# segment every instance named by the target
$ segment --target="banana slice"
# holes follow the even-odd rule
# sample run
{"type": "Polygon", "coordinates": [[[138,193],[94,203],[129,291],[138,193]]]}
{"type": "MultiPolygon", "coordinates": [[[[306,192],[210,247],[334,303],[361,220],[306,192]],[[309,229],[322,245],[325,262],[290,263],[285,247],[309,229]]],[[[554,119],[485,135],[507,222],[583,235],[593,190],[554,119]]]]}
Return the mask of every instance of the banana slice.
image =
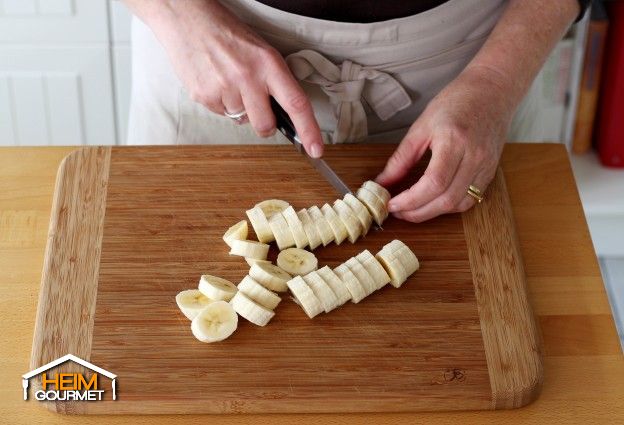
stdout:
{"type": "Polygon", "coordinates": [[[191,329],[193,334],[199,341],[208,343],[221,341],[229,337],[237,328],[238,320],[238,316],[231,305],[228,302],[220,300],[212,303],[206,307],[192,320],[191,329]]]}
{"type": "Polygon", "coordinates": [[[385,269],[390,277],[390,284],[396,288],[398,288],[406,281],[408,274],[405,268],[399,260],[387,249],[385,248],[380,251],[375,256],[385,269]]]}
{"type": "Polygon", "coordinates": [[[259,326],[264,326],[269,323],[269,322],[275,314],[274,312],[261,306],[240,291],[231,299],[231,304],[234,310],[238,314],[252,323],[259,326]]]}
{"type": "Polygon", "coordinates": [[[409,276],[419,269],[419,262],[417,258],[409,248],[401,248],[401,249],[394,251],[393,254],[401,263],[405,269],[408,277],[409,276]]]}
{"type": "Polygon", "coordinates": [[[220,300],[229,301],[235,294],[238,288],[231,282],[222,278],[210,275],[202,275],[200,279],[198,288],[200,292],[208,298],[216,301],[220,300]]]}
{"type": "Polygon", "coordinates": [[[254,264],[249,271],[249,276],[268,289],[277,292],[283,292],[287,291],[287,281],[293,278],[287,272],[276,266],[271,264],[254,264]]]}
{"type": "Polygon", "coordinates": [[[230,255],[234,255],[241,256],[247,258],[252,258],[258,260],[266,260],[268,253],[269,249],[269,245],[260,242],[247,240],[231,240],[231,249],[229,253],[230,255]]]}
{"type": "Polygon", "coordinates": [[[390,277],[382,265],[373,255],[370,251],[365,250],[359,254],[355,257],[364,267],[368,273],[372,276],[374,282],[377,290],[380,289],[391,281],[390,277]]]}
{"type": "Polygon", "coordinates": [[[373,220],[372,216],[364,204],[351,193],[347,193],[343,199],[346,204],[353,210],[358,219],[362,225],[363,229],[363,235],[367,234],[369,230],[373,220]]]}
{"type": "Polygon", "coordinates": [[[361,301],[367,295],[365,290],[358,280],[357,278],[345,264],[341,264],[333,270],[336,274],[341,280],[346,287],[349,292],[351,296],[351,300],[353,303],[357,303],[361,301]]]}
{"type": "Polygon", "coordinates": [[[277,244],[279,249],[282,250],[290,247],[295,246],[295,241],[292,233],[284,217],[281,213],[275,213],[269,220],[269,224],[274,235],[277,244]]]}
{"type": "Polygon", "coordinates": [[[318,270],[317,271],[318,275],[325,281],[335,294],[338,301],[339,305],[342,305],[351,299],[350,293],[342,281],[334,272],[329,266],[325,266],[318,270]]]}
{"type": "Polygon", "coordinates": [[[322,242],[320,236],[316,227],[313,222],[313,221],[306,209],[303,209],[297,212],[298,217],[302,223],[305,232],[309,243],[309,247],[311,251],[317,248],[322,242]]]}
{"type": "Polygon", "coordinates": [[[369,211],[373,217],[378,226],[381,226],[382,224],[388,216],[388,211],[386,206],[379,197],[374,194],[369,190],[365,188],[361,188],[357,190],[356,196],[366,207],[369,211]]]}
{"type": "Polygon", "coordinates": [[[282,213],[283,217],[284,217],[291,232],[297,248],[302,249],[306,247],[309,243],[308,237],[307,237],[302,223],[292,206],[288,206],[282,213]]]}
{"type": "Polygon", "coordinates": [[[322,213],[323,211],[324,216],[328,223],[334,235],[335,244],[339,245],[348,237],[348,233],[346,228],[344,224],[330,205],[326,203],[321,208],[322,213]]]}
{"type": "Polygon", "coordinates": [[[370,191],[378,197],[382,201],[384,205],[387,205],[390,199],[391,199],[391,195],[389,191],[382,186],[375,182],[370,180],[363,183],[361,187],[366,189],[370,191]]]}
{"type": "Polygon", "coordinates": [[[295,248],[288,248],[288,249],[281,251],[278,255],[276,263],[278,267],[279,267],[288,273],[293,276],[298,275],[305,275],[317,269],[318,265],[318,260],[314,254],[306,250],[295,248]]]}
{"type": "Polygon", "coordinates": [[[207,297],[197,289],[191,289],[182,291],[176,295],[176,303],[181,311],[189,320],[193,320],[202,310],[215,301],[207,297]]]}
{"type": "Polygon", "coordinates": [[[374,292],[376,290],[376,286],[374,281],[372,277],[360,262],[356,258],[352,257],[344,263],[355,276],[360,283],[364,289],[367,296],[374,292]]]}
{"type": "Polygon", "coordinates": [[[321,211],[317,206],[313,206],[308,208],[308,212],[317,230],[323,244],[323,246],[326,246],[334,240],[334,234],[331,228],[324,215],[321,211]]]}
{"type": "Polygon", "coordinates": [[[262,209],[258,207],[253,208],[248,210],[247,209],[246,214],[256,234],[258,241],[265,243],[269,243],[275,240],[273,233],[269,225],[268,220],[265,215],[262,209]]]}
{"type": "Polygon", "coordinates": [[[283,212],[290,204],[285,201],[277,199],[269,199],[256,204],[255,206],[261,209],[265,215],[268,220],[275,214],[283,212]]]}
{"type": "Polygon", "coordinates": [[[270,310],[274,310],[282,299],[275,293],[267,289],[249,276],[245,276],[238,286],[238,290],[240,291],[249,298],[263,307],[270,310]]]}
{"type": "Polygon", "coordinates": [[[340,304],[336,295],[331,288],[319,275],[316,271],[314,271],[302,277],[307,284],[321,303],[325,312],[328,313],[340,305],[340,304]]]}
{"type": "Polygon", "coordinates": [[[267,260],[260,260],[252,258],[245,258],[246,261],[250,267],[254,264],[258,263],[271,264],[272,264],[271,261],[267,260]]]}
{"type": "Polygon", "coordinates": [[[248,235],[248,225],[246,220],[242,220],[237,223],[229,228],[224,235],[223,238],[227,245],[231,247],[231,240],[245,240],[248,235]]]}
{"type": "Polygon", "coordinates": [[[301,276],[297,276],[287,282],[287,285],[295,299],[295,300],[302,308],[308,317],[312,318],[323,312],[323,308],[320,302],[311,289],[301,276]]]}
{"type": "Polygon", "coordinates": [[[343,200],[339,199],[334,202],[333,207],[337,214],[344,224],[348,234],[348,238],[351,243],[355,243],[355,242],[361,235],[363,230],[362,225],[353,211],[343,200]]]}

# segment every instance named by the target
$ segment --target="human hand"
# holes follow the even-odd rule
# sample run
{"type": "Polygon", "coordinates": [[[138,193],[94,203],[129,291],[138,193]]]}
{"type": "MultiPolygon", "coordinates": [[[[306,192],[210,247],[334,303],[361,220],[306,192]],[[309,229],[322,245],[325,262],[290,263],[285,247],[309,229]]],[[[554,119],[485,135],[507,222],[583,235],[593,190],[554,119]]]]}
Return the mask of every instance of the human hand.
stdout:
{"type": "Polygon", "coordinates": [[[506,97],[501,76],[482,68],[473,68],[462,73],[433,99],[422,114],[412,126],[375,181],[387,187],[400,181],[421,158],[428,148],[432,151],[431,159],[422,177],[409,188],[390,200],[389,209],[396,217],[413,222],[422,222],[443,214],[466,211],[474,205],[475,199],[466,193],[471,183],[483,192],[494,177],[515,107],[506,97]]]}

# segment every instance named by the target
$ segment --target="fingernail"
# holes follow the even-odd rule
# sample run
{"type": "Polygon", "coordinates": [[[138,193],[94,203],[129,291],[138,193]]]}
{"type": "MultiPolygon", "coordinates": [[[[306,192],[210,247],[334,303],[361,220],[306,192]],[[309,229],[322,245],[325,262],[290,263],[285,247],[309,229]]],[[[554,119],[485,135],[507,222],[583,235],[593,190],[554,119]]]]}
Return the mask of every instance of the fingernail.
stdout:
{"type": "Polygon", "coordinates": [[[388,205],[388,210],[391,214],[392,213],[399,211],[398,206],[395,202],[390,202],[388,205]]]}
{"type": "Polygon", "coordinates": [[[321,156],[322,155],[320,146],[319,146],[315,144],[311,148],[311,156],[314,158],[320,158],[321,156]]]}

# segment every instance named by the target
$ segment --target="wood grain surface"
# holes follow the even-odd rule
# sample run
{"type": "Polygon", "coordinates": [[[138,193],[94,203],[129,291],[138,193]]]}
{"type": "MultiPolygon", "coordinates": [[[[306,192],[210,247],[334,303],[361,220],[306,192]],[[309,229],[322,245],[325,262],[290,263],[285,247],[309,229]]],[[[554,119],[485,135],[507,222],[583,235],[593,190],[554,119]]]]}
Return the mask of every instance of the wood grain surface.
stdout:
{"type": "MultiPolygon", "coordinates": [[[[464,215],[450,215],[416,226],[390,218],[380,230],[355,243],[316,250],[320,263],[335,266],[364,249],[376,251],[394,237],[406,242],[420,258],[422,267],[399,291],[388,286],[356,306],[352,304],[312,321],[293,303],[285,299],[270,325],[262,329],[242,320],[236,333],[222,344],[199,344],[190,334],[188,321],[178,312],[173,298],[180,290],[196,286],[199,275],[207,272],[238,282],[249,268],[241,258],[229,256],[221,237],[226,228],[244,217],[244,211],[261,199],[283,198],[298,208],[333,201],[332,189],[290,146],[214,147],[112,148],[107,185],[99,194],[87,187],[90,180],[68,178],[60,193],[73,190],[73,200],[95,203],[81,206],[89,210],[106,205],[100,255],[74,249],[77,240],[100,241],[101,226],[87,232],[83,228],[93,215],[79,210],[76,228],[64,228],[64,235],[52,239],[54,247],[65,237],[68,250],[56,249],[44,267],[81,265],[90,276],[99,275],[95,285],[88,279],[85,286],[97,289],[97,297],[85,298],[83,278],[70,276],[70,286],[44,272],[43,295],[53,291],[65,297],[47,298],[41,305],[35,339],[36,367],[59,356],[36,345],[60,337],[61,341],[87,338],[85,358],[119,376],[118,400],[52,408],[67,413],[146,413],[353,412],[463,410],[519,407],[535,399],[541,382],[541,363],[533,318],[526,296],[524,277],[503,176],[500,172],[488,191],[488,203],[464,215]],[[47,310],[58,311],[73,300],[80,300],[86,321],[77,325],[75,320],[58,319],[47,310]],[[91,311],[95,311],[91,333],[91,311]]],[[[344,146],[330,148],[326,158],[353,189],[381,169],[392,145],[344,146]]],[[[78,174],[75,161],[65,161],[60,176],[78,174]]],[[[102,148],[70,156],[86,161],[102,148]]],[[[66,207],[63,202],[56,201],[53,222],[66,207]]],[[[55,350],[64,351],[64,343],[57,343],[55,350]]]]}
{"type": "Polygon", "coordinates": [[[544,379],[542,395],[526,408],[510,410],[463,412],[330,414],[230,415],[90,416],[73,417],[49,412],[34,401],[23,402],[20,379],[29,368],[32,337],[55,179],[60,161],[75,148],[62,147],[0,148],[0,297],[0,327],[2,334],[0,349],[0,372],[6,383],[0,387],[0,417],[5,424],[46,424],[91,423],[151,425],[155,424],[216,423],[221,425],[269,423],[274,424],[347,424],[380,423],[395,425],[420,423],[435,424],[536,424],[555,423],[578,424],[617,424],[624,415],[624,360],[565,149],[557,144],[508,144],[505,149],[501,162],[510,195],[531,301],[543,337],[544,379]]]}

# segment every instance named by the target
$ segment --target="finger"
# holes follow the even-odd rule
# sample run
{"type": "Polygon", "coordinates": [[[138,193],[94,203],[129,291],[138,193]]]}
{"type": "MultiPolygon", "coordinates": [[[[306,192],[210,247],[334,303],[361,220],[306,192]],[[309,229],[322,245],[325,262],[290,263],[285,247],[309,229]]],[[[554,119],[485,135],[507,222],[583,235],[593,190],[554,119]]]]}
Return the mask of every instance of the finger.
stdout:
{"type": "MultiPolygon", "coordinates": [[[[239,90],[229,90],[222,93],[222,101],[224,108],[224,112],[232,114],[237,114],[245,111],[245,107],[241,96],[239,90]]],[[[232,120],[237,124],[242,124],[248,122],[248,118],[249,117],[245,116],[238,120],[232,120]]]]}
{"type": "Polygon", "coordinates": [[[390,212],[409,211],[414,210],[428,203],[435,198],[445,192],[453,180],[463,156],[463,150],[455,148],[452,143],[445,143],[438,146],[433,150],[431,159],[422,177],[411,187],[390,200],[388,208],[390,212]]]}
{"type": "Polygon", "coordinates": [[[383,171],[376,177],[375,181],[383,186],[389,186],[401,180],[421,158],[426,149],[425,138],[421,137],[418,132],[410,130],[404,139],[399,145],[387,162],[383,171]]]}
{"type": "Polygon", "coordinates": [[[241,95],[245,110],[250,123],[254,129],[255,133],[260,137],[269,137],[273,135],[276,129],[275,118],[270,105],[269,96],[266,90],[259,87],[250,86],[241,91],[241,95]]]}
{"type": "MultiPolygon", "coordinates": [[[[485,195],[487,188],[492,181],[496,171],[496,167],[492,170],[484,171],[479,173],[470,184],[476,186],[481,192],[485,203],[485,195]]],[[[456,209],[457,212],[464,212],[468,210],[477,204],[477,200],[471,196],[467,194],[459,203],[456,209]]],[[[466,189],[467,192],[467,186],[466,189]]]]}
{"type": "Polygon", "coordinates": [[[307,96],[299,84],[291,74],[286,65],[284,69],[268,81],[270,92],[290,117],[301,141],[307,153],[314,158],[320,158],[323,153],[324,147],[319,126],[314,115],[312,106],[307,96]]]}

